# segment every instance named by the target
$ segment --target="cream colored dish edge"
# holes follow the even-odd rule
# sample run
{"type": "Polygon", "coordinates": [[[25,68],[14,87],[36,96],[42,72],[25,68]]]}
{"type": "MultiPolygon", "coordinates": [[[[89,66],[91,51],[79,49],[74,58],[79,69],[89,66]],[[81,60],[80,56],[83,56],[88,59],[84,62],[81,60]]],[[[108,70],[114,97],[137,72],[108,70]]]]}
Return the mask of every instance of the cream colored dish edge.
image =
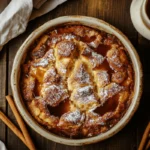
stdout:
{"type": "Polygon", "coordinates": [[[29,36],[22,45],[18,51],[15,57],[12,70],[11,77],[11,85],[14,98],[17,107],[20,113],[26,122],[31,128],[44,137],[55,142],[61,143],[62,144],[78,146],[82,145],[95,143],[106,139],[110,137],[111,137],[122,129],[129,121],[137,109],[139,105],[142,92],[142,75],[143,77],[141,63],[138,55],[136,51],[130,42],[124,34],[114,27],[103,21],[95,18],[83,16],[63,16],[65,17],[60,17],[53,20],[49,21],[37,29],[29,35],[29,36]],[[27,52],[28,48],[34,41],[36,39],[43,33],[49,29],[56,26],[64,24],[80,24],[84,25],[98,29],[103,30],[114,35],[119,38],[128,51],[132,61],[135,73],[135,90],[134,88],[135,93],[132,101],[129,108],[126,113],[120,121],[112,128],[108,131],[104,133],[94,137],[82,139],[74,139],[64,138],[53,134],[49,132],[37,123],[32,117],[27,110],[23,102],[20,92],[19,87],[20,71],[21,65],[23,62],[27,52]]]}

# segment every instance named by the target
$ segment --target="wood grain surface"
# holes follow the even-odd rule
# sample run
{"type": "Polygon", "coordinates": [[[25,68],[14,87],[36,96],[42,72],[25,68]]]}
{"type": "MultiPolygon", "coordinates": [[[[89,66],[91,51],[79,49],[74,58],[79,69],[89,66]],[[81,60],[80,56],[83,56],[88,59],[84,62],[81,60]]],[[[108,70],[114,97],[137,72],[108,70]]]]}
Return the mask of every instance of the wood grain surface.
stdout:
{"type": "MultiPolygon", "coordinates": [[[[59,6],[55,9],[47,14],[32,21],[28,25],[26,32],[14,39],[9,42],[3,49],[0,53],[0,109],[2,109],[17,126],[16,121],[10,109],[6,103],[5,96],[7,93],[11,94],[10,79],[11,70],[14,58],[16,53],[20,46],[31,32],[46,22],[50,20],[60,16],[71,15],[79,15],[90,16],[98,18],[103,20],[113,25],[119,29],[129,38],[139,54],[143,65],[144,75],[144,90],[140,105],[138,110],[133,117],[126,127],[117,134],[111,138],[102,142],[90,145],[78,147],[72,147],[59,144],[53,142],[42,137],[38,134],[28,127],[34,142],[36,146],[40,150],[102,150],[136,150],[138,146],[142,136],[144,130],[147,124],[150,119],[150,96],[149,92],[150,86],[150,42],[145,39],[140,35],[136,31],[132,24],[130,16],[130,8],[131,0],[68,0],[68,1],[59,6]]],[[[0,140],[4,141],[8,149],[9,150],[27,150],[27,147],[0,121],[0,140]]]]}

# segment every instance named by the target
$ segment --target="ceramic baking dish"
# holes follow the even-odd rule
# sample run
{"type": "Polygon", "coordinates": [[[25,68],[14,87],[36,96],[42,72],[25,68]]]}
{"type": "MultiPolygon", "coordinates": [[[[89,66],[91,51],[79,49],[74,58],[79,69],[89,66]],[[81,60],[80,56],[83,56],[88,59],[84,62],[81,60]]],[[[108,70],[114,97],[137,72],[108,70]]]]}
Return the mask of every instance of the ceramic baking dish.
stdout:
{"type": "Polygon", "coordinates": [[[109,24],[101,20],[95,18],[83,16],[63,16],[65,17],[60,17],[49,21],[40,27],[30,34],[30,35],[23,43],[18,51],[14,60],[11,77],[11,85],[15,102],[18,109],[23,118],[30,127],[38,133],[44,137],[55,142],[56,142],[68,145],[82,145],[89,144],[104,140],[110,137],[111,137],[121,130],[129,121],[130,120],[137,109],[139,105],[142,92],[142,69],[140,60],[138,55],[131,43],[125,35],[117,29],[109,24]],[[130,56],[133,66],[135,74],[134,96],[130,105],[127,111],[120,121],[112,128],[108,131],[97,136],[89,138],[81,139],[71,139],[58,136],[51,133],[38,124],[30,114],[24,104],[21,94],[19,85],[20,75],[21,65],[24,61],[29,47],[35,40],[36,39],[46,31],[58,26],[62,25],[64,24],[78,24],[88,26],[100,30],[98,29],[103,30],[108,33],[115,35],[122,43],[126,48],[130,56]]]}

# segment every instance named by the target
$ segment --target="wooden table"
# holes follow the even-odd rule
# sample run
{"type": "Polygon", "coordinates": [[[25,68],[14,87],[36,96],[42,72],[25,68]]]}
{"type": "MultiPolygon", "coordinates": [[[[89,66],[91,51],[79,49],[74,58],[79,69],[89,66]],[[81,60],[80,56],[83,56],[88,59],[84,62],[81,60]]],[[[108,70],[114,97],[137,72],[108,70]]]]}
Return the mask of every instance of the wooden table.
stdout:
{"type": "MultiPolygon", "coordinates": [[[[16,121],[5,99],[5,95],[11,94],[10,79],[11,70],[14,58],[16,53],[20,46],[31,32],[46,22],[52,19],[60,16],[71,15],[85,15],[95,17],[102,19],[120,29],[131,41],[135,47],[141,59],[143,65],[144,75],[144,90],[140,105],[138,110],[132,119],[124,129],[110,139],[91,145],[79,147],[72,147],[59,144],[55,143],[44,138],[29,128],[28,128],[30,132],[36,146],[40,150],[76,150],[123,150],[136,150],[138,146],[142,136],[145,127],[150,119],[150,94],[149,90],[150,86],[150,41],[148,41],[139,35],[133,26],[131,21],[130,14],[130,8],[131,0],[69,0],[49,13],[45,15],[30,22],[28,25],[26,32],[11,41],[6,45],[0,53],[0,109],[7,114],[12,121],[17,125],[16,121]]],[[[21,141],[0,121],[0,138],[6,145],[9,150],[23,150],[27,149],[21,141]]]]}

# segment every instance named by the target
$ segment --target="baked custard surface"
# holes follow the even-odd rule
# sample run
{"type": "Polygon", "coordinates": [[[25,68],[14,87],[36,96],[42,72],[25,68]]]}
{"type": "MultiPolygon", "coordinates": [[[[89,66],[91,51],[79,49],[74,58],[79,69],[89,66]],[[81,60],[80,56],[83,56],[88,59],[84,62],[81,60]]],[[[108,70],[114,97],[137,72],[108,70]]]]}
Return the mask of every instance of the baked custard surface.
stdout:
{"type": "Polygon", "coordinates": [[[84,138],[98,135],[107,131],[115,125],[123,116],[131,103],[134,91],[134,73],[131,61],[127,51],[120,41],[115,36],[100,30],[95,30],[95,29],[80,25],[68,25],[64,26],[58,27],[44,34],[38,39],[34,43],[29,49],[24,63],[21,68],[20,88],[25,103],[29,111],[39,124],[43,125],[48,130],[58,135],[73,138],[84,138]]]}

